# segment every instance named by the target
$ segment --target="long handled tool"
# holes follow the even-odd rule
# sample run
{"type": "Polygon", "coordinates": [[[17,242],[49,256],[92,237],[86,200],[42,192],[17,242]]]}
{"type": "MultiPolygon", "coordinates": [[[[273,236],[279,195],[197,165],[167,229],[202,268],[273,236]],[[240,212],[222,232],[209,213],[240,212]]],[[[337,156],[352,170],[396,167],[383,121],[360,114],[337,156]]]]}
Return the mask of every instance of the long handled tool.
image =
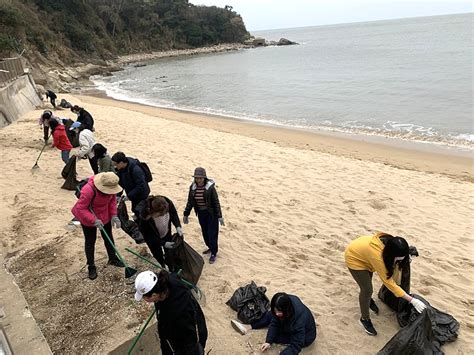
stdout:
{"type": "Polygon", "coordinates": [[[148,324],[149,323],[156,312],[156,311],[155,307],[152,313],[151,313],[146,321],[138,334],[135,338],[133,342],[129,348],[127,352],[127,355],[129,355],[131,354],[139,339],[140,339],[148,324]]]}
{"type": "Polygon", "coordinates": [[[137,271],[137,270],[133,268],[128,266],[125,261],[120,254],[118,250],[112,241],[103,227],[100,227],[100,229],[103,234],[106,238],[107,240],[113,248],[116,254],[120,260],[125,266],[125,278],[129,278],[134,275],[137,271]]]}
{"type": "Polygon", "coordinates": [[[43,146],[35,163],[33,167],[31,168],[34,169],[38,169],[39,167],[38,162],[42,154],[48,143],[50,137],[51,137],[51,133],[43,146]]]}

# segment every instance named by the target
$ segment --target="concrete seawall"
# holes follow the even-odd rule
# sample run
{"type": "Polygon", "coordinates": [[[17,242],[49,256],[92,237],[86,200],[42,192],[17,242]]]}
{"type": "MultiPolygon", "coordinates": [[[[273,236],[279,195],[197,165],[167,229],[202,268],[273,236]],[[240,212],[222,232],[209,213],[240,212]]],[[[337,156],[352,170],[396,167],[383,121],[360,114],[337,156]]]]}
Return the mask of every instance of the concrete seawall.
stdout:
{"type": "Polygon", "coordinates": [[[30,74],[25,74],[9,83],[4,87],[0,88],[0,128],[8,125],[16,120],[27,112],[37,107],[42,105],[42,101],[36,91],[34,82],[30,74]]]}

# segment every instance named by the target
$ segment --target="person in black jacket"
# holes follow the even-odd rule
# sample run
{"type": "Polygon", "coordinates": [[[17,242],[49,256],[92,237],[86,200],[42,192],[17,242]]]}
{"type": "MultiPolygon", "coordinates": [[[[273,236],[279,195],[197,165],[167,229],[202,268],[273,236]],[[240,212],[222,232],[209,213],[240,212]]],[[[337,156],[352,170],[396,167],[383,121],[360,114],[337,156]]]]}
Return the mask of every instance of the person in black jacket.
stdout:
{"type": "Polygon", "coordinates": [[[55,100],[57,99],[57,95],[51,90],[46,90],[45,97],[46,95],[46,99],[50,98],[50,101],[54,108],[56,108],[56,105],[55,100]]]}
{"type": "Polygon", "coordinates": [[[140,214],[137,210],[137,205],[148,197],[150,193],[150,188],[146,179],[145,173],[140,165],[139,165],[137,160],[126,156],[123,152],[117,152],[112,157],[112,161],[119,177],[120,181],[120,186],[125,190],[127,197],[132,202],[132,211],[138,219],[140,214]]]}
{"type": "Polygon", "coordinates": [[[158,327],[158,332],[160,339],[162,355],[203,355],[208,335],[206,323],[204,315],[200,306],[187,287],[174,275],[163,270],[157,275],[151,271],[144,271],[137,275],[135,282],[136,291],[135,296],[136,301],[143,299],[147,302],[153,302],[157,311],[158,327]]]}
{"type": "Polygon", "coordinates": [[[94,132],[94,120],[91,114],[83,108],[77,105],[72,106],[70,110],[78,116],[77,121],[77,122],[81,122],[81,124],[86,128],[84,129],[88,129],[93,132],[94,132]]]}
{"type": "Polygon", "coordinates": [[[156,260],[163,266],[164,264],[164,257],[162,248],[165,248],[165,252],[174,247],[174,242],[172,242],[172,230],[171,225],[173,224],[178,234],[183,237],[181,225],[177,211],[172,201],[166,197],[162,196],[150,196],[145,200],[140,202],[137,207],[139,215],[138,224],[145,241],[156,260]]]}
{"type": "Polygon", "coordinates": [[[211,254],[209,261],[211,264],[215,262],[218,250],[218,244],[219,224],[224,227],[224,221],[222,214],[217,192],[215,188],[215,182],[207,177],[205,169],[201,167],[197,167],[194,172],[194,180],[189,189],[187,204],[185,208],[183,220],[184,224],[188,224],[190,212],[193,208],[198,217],[202,232],[204,241],[207,247],[203,254],[211,254]]]}
{"type": "Polygon", "coordinates": [[[316,324],[313,316],[311,312],[302,302],[297,296],[291,295],[284,293],[276,293],[271,300],[271,308],[272,316],[266,338],[266,342],[261,346],[261,351],[263,352],[270,348],[273,343],[287,344],[286,348],[279,355],[294,355],[299,354],[302,348],[308,346],[314,342],[316,338],[316,324]]]}

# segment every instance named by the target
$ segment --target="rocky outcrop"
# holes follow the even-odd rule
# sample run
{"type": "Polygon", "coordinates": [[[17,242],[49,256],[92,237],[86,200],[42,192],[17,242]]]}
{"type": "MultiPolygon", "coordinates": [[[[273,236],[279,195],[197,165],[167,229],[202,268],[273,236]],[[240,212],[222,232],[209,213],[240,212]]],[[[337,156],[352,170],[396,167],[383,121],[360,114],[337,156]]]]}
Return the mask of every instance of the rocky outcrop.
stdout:
{"type": "Polygon", "coordinates": [[[83,82],[88,80],[91,75],[112,75],[111,73],[123,69],[118,65],[105,63],[103,64],[80,63],[73,67],[68,67],[59,65],[54,68],[42,65],[38,65],[34,68],[32,70],[33,77],[36,83],[44,87],[60,93],[68,93],[83,82]]]}
{"type": "Polygon", "coordinates": [[[251,47],[273,46],[296,45],[299,43],[291,41],[285,38],[280,38],[280,40],[278,41],[267,41],[266,39],[259,37],[252,37],[244,42],[245,45],[251,47]]]}

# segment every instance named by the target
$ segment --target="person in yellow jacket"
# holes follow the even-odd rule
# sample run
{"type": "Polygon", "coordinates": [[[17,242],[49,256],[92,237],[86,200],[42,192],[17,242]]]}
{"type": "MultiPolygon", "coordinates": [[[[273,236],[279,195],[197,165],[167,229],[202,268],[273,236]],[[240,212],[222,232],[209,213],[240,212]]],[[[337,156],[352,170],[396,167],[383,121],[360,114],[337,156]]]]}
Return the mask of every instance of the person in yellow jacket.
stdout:
{"type": "Polygon", "coordinates": [[[372,236],[361,236],[351,242],[347,247],[345,251],[345,262],[351,274],[360,288],[359,301],[361,312],[360,324],[369,335],[378,335],[370,319],[369,309],[373,311],[377,314],[379,310],[372,297],[373,290],[372,285],[372,279],[373,271],[377,273],[386,287],[397,297],[401,297],[412,304],[416,310],[420,313],[427,307],[421,300],[411,297],[393,280],[393,275],[397,266],[402,269],[409,265],[409,246],[406,240],[401,237],[395,237],[391,235],[383,233],[377,233],[372,236]]]}

